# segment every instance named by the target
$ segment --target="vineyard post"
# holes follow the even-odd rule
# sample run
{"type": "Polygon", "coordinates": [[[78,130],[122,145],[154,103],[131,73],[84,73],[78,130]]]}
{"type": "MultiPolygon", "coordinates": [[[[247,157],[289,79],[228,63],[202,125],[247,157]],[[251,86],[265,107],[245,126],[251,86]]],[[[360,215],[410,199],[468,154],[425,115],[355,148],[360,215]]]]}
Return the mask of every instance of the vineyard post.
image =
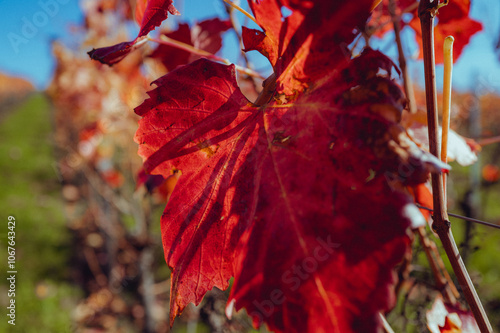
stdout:
{"type": "MultiPolygon", "coordinates": [[[[433,221],[433,228],[438,235],[441,241],[467,301],[479,327],[482,332],[493,332],[486,314],[455,243],[451,229],[451,224],[448,217],[444,193],[443,183],[440,175],[434,172],[432,176],[433,204],[434,204],[433,221]]],[[[421,23],[424,66],[425,70],[425,88],[430,152],[437,157],[439,157],[438,140],[437,142],[438,132],[437,94],[436,90],[434,47],[434,18],[439,8],[447,4],[448,0],[441,2],[437,0],[421,0],[419,5],[418,12],[421,23]]]]}

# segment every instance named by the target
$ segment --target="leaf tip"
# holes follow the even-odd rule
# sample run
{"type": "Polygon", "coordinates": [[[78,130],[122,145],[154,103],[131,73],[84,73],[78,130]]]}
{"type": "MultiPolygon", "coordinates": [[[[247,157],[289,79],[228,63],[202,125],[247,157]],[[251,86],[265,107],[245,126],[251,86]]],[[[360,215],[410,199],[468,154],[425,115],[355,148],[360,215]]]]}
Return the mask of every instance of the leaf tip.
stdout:
{"type": "Polygon", "coordinates": [[[168,10],[171,15],[180,16],[181,14],[174,6],[172,3],[170,6],[169,4],[168,10]]]}
{"type": "Polygon", "coordinates": [[[87,52],[87,53],[91,60],[98,60],[96,56],[95,58],[95,54],[97,50],[98,49],[93,48],[93,49],[87,52]]]}

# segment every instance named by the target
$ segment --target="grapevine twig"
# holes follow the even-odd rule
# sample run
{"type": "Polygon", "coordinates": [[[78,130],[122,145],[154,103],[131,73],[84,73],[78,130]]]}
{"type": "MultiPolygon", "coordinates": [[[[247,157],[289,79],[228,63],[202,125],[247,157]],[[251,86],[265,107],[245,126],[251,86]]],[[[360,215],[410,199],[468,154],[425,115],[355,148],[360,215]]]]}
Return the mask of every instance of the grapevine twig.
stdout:
{"type": "MultiPolygon", "coordinates": [[[[149,36],[146,38],[150,41],[169,46],[174,47],[192,53],[211,60],[218,61],[228,65],[232,63],[229,60],[215,55],[209,52],[194,47],[188,44],[184,43],[171,39],[164,35],[161,35],[160,39],[153,38],[149,36]]],[[[264,77],[255,71],[247,68],[242,67],[238,65],[234,64],[235,67],[238,72],[255,77],[260,77],[258,78],[264,79],[264,77]]]]}
{"type": "MultiPolygon", "coordinates": [[[[492,328],[461,257],[453,237],[448,218],[443,192],[443,183],[439,174],[433,172],[432,176],[433,200],[434,209],[433,216],[433,227],[440,239],[459,282],[466,299],[481,331],[482,332],[492,332],[492,328]]],[[[436,0],[421,0],[418,11],[421,23],[423,52],[425,75],[425,87],[430,151],[434,156],[438,157],[438,127],[437,100],[435,74],[434,41],[434,33],[433,29],[434,19],[438,9],[444,4],[436,0]]]]}
{"type": "MultiPolygon", "coordinates": [[[[411,12],[418,7],[419,2],[416,1],[410,5],[402,10],[400,14],[395,17],[398,21],[400,21],[403,14],[409,13],[411,12]]],[[[393,21],[392,17],[391,19],[379,24],[373,32],[382,28],[388,24],[392,23],[393,21]]],[[[372,9],[374,9],[378,6],[372,6],[372,9]]],[[[371,37],[372,33],[370,33],[370,35],[371,37]]]]}
{"type": "Polygon", "coordinates": [[[105,274],[103,273],[99,263],[99,261],[93,248],[88,246],[85,246],[83,250],[83,254],[90,270],[92,273],[98,285],[102,288],[106,287],[107,283],[107,279],[105,274]]]}
{"type": "Polygon", "coordinates": [[[450,277],[447,273],[445,269],[438,251],[436,245],[428,238],[425,227],[420,227],[413,231],[419,236],[420,242],[423,248],[431,268],[436,284],[437,289],[441,292],[446,300],[452,305],[456,304],[456,299],[459,295],[454,284],[450,277]]]}
{"type": "Polygon", "coordinates": [[[390,0],[389,5],[389,10],[393,23],[394,30],[395,34],[395,38],[398,50],[399,67],[400,67],[402,73],[405,93],[408,100],[409,112],[413,114],[417,112],[416,101],[413,86],[406,64],[406,59],[403,48],[400,34],[401,30],[400,21],[401,20],[400,16],[396,15],[396,0],[390,0]]]}

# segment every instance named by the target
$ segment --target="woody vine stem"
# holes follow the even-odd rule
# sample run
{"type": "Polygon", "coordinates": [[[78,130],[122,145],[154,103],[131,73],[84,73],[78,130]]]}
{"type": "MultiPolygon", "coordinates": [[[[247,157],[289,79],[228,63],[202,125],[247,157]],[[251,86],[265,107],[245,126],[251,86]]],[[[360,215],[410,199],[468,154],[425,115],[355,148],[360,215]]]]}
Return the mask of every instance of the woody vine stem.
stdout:
{"type": "MultiPolygon", "coordinates": [[[[469,305],[472,312],[481,331],[489,333],[493,331],[483,307],[461,257],[456,244],[451,230],[447,212],[442,179],[439,174],[433,172],[432,177],[433,202],[434,206],[433,219],[433,228],[439,236],[459,283],[466,300],[469,305]]],[[[435,73],[434,42],[434,18],[439,8],[447,4],[448,0],[441,2],[438,0],[421,0],[419,5],[418,12],[421,23],[423,51],[424,64],[425,70],[425,88],[430,152],[439,158],[438,135],[438,124],[437,101],[435,73]]]]}

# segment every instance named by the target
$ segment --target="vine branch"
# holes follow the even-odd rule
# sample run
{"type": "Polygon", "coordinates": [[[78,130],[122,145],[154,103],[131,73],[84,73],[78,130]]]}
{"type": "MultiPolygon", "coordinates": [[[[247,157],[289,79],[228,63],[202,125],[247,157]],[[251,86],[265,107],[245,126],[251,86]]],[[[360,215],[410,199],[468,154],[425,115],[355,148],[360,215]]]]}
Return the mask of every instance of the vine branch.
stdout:
{"type": "Polygon", "coordinates": [[[399,66],[401,70],[403,78],[404,86],[405,93],[408,100],[409,112],[413,114],[417,112],[417,106],[413,86],[408,70],[406,63],[406,59],[403,48],[400,34],[401,32],[400,16],[396,14],[396,0],[389,0],[389,10],[393,24],[395,34],[395,38],[398,50],[398,56],[399,66]]]}
{"type": "Polygon", "coordinates": [[[437,289],[442,293],[447,302],[453,305],[457,304],[457,298],[460,296],[451,278],[447,272],[434,242],[428,238],[425,227],[420,227],[413,231],[418,235],[418,236],[430,265],[431,270],[433,274],[437,289]]]}
{"type": "MultiPolygon", "coordinates": [[[[482,332],[492,332],[492,328],[489,322],[486,314],[455,243],[451,229],[444,198],[443,183],[439,174],[433,172],[432,176],[433,202],[434,206],[433,217],[433,227],[440,239],[459,282],[461,288],[479,327],[482,332]]],[[[423,51],[425,74],[425,88],[430,152],[437,157],[439,156],[438,138],[438,124],[437,99],[435,73],[434,40],[434,19],[439,8],[448,3],[448,1],[440,2],[437,0],[421,0],[419,5],[418,12],[421,23],[423,51]]]]}

